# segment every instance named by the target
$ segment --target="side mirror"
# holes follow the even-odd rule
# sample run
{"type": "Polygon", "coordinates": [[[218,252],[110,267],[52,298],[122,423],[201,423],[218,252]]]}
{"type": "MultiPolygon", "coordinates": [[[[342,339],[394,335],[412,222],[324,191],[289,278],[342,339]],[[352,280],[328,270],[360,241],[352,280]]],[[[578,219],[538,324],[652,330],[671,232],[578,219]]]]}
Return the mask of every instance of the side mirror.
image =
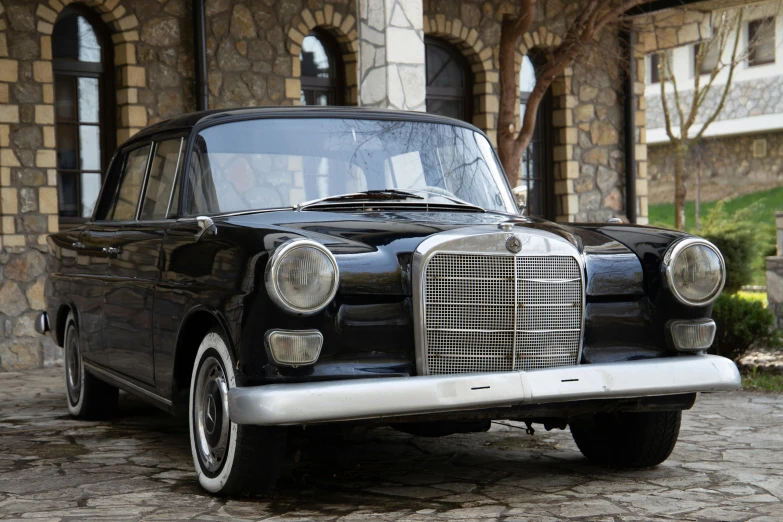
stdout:
{"type": "Polygon", "coordinates": [[[516,200],[519,211],[521,215],[527,207],[527,193],[528,187],[523,185],[524,186],[518,186],[512,189],[512,192],[516,200]]]}

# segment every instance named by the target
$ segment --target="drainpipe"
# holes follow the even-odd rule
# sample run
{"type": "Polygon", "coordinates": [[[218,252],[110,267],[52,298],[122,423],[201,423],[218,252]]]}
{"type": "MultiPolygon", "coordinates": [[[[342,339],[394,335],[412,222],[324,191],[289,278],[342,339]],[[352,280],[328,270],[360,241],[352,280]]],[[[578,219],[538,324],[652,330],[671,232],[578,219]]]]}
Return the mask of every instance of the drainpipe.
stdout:
{"type": "Polygon", "coordinates": [[[207,62],[206,39],[205,14],[205,0],[193,0],[193,17],[194,49],[194,56],[196,99],[196,109],[200,111],[208,109],[208,83],[207,62]]]}
{"type": "Polygon", "coordinates": [[[634,49],[636,42],[636,34],[631,28],[622,31],[621,38],[625,46],[628,69],[624,84],[624,115],[625,131],[624,135],[625,149],[625,170],[626,214],[630,223],[637,223],[636,186],[636,156],[635,152],[636,138],[635,134],[636,124],[635,116],[637,103],[637,99],[634,89],[634,84],[636,76],[636,61],[634,57],[634,49]]]}

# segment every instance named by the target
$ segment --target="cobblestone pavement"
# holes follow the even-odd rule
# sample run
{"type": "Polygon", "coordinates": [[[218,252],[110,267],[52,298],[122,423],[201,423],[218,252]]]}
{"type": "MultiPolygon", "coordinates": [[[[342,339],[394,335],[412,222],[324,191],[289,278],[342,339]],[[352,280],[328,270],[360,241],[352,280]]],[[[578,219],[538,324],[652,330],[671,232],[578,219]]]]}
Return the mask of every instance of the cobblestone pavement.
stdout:
{"type": "Polygon", "coordinates": [[[238,519],[374,521],[465,520],[543,521],[569,519],[588,520],[672,520],[783,521],[783,396],[745,393],[701,396],[693,410],[685,414],[680,440],[671,458],[657,469],[614,472],[591,466],[581,457],[567,432],[540,430],[532,437],[515,428],[496,424],[490,433],[452,436],[439,439],[414,438],[388,429],[371,430],[361,441],[317,441],[305,448],[299,467],[286,472],[277,491],[261,499],[222,499],[202,494],[194,478],[184,423],[123,394],[118,417],[111,422],[78,422],[68,418],[60,369],[24,373],[0,373],[0,519],[77,520],[196,520],[238,519]]]}

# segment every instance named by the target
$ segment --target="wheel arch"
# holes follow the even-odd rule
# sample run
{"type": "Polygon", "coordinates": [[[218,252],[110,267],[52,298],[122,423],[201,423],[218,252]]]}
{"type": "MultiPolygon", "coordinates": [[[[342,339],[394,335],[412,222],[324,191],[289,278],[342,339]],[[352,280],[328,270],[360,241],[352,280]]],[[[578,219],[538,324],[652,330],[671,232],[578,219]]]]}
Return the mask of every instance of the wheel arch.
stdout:
{"type": "Polygon", "coordinates": [[[73,313],[77,328],[78,328],[80,323],[78,313],[76,307],[71,303],[64,303],[59,306],[56,313],[56,317],[54,319],[54,325],[53,334],[55,343],[60,347],[64,347],[66,325],[69,314],[73,313]]]}
{"type": "Polygon", "coordinates": [[[182,411],[183,408],[187,408],[192,369],[201,341],[208,332],[214,329],[219,329],[222,333],[227,342],[229,351],[236,359],[236,351],[234,343],[229,334],[229,329],[226,321],[219,312],[202,307],[197,307],[188,312],[181,324],[177,335],[172,378],[172,397],[175,411],[182,411]]]}

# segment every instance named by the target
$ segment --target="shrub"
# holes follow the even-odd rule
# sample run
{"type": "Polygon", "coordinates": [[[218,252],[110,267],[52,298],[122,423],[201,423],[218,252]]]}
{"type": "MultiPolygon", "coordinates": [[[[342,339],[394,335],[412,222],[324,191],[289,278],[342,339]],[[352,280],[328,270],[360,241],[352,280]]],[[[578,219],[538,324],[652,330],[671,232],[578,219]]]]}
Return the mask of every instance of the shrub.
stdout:
{"type": "Polygon", "coordinates": [[[774,319],[772,313],[766,309],[762,301],[745,299],[739,296],[722,294],[715,302],[712,316],[717,326],[716,338],[709,352],[736,360],[742,357],[752,345],[758,345],[770,348],[776,348],[780,346],[780,337],[774,326],[774,319]]]}
{"type": "Polygon", "coordinates": [[[732,294],[738,291],[743,286],[751,283],[753,276],[753,264],[761,246],[761,239],[758,231],[752,220],[752,214],[755,210],[755,206],[748,207],[731,215],[727,214],[723,208],[723,202],[718,202],[710,212],[705,220],[702,230],[702,236],[716,245],[723,255],[726,265],[726,281],[724,292],[732,294]]]}

